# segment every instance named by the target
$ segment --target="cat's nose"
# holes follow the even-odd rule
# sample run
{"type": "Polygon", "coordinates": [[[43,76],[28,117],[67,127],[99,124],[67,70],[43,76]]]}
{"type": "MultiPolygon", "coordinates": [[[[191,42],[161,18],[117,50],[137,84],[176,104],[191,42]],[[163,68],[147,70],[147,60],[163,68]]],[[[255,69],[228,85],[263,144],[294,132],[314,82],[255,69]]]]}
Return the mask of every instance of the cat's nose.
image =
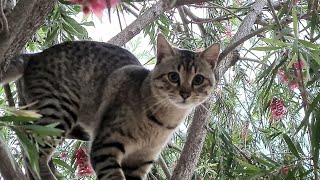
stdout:
{"type": "Polygon", "coordinates": [[[189,92],[180,91],[180,94],[183,99],[188,99],[186,98],[190,97],[191,93],[189,92]]]}

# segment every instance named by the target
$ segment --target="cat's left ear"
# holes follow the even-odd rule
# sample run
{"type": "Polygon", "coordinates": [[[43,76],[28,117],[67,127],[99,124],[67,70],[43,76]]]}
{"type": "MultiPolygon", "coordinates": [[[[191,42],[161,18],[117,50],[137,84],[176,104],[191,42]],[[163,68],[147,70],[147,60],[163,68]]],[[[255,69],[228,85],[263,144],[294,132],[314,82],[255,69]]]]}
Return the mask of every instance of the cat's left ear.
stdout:
{"type": "Polygon", "coordinates": [[[165,60],[165,57],[172,56],[174,55],[174,50],[170,43],[167,41],[163,34],[159,33],[157,37],[157,61],[156,65],[157,64],[161,63],[164,58],[165,60]]]}
{"type": "Polygon", "coordinates": [[[201,53],[201,57],[207,61],[212,67],[213,68],[215,68],[217,65],[220,52],[220,45],[219,43],[215,43],[213,44],[207,48],[201,53]]]}

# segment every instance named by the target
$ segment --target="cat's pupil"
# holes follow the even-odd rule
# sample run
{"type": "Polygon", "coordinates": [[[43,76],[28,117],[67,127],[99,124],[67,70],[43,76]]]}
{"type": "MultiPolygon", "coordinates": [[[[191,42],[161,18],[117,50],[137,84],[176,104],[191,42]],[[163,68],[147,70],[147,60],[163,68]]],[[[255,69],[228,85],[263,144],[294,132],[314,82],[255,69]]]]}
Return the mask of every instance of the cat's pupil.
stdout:
{"type": "Polygon", "coordinates": [[[192,83],[193,81],[193,85],[201,85],[203,83],[204,79],[204,77],[203,76],[198,74],[199,75],[197,75],[194,77],[192,83]]]}
{"type": "Polygon", "coordinates": [[[179,74],[175,72],[172,72],[168,74],[168,79],[173,83],[177,83],[180,79],[179,74]]]}

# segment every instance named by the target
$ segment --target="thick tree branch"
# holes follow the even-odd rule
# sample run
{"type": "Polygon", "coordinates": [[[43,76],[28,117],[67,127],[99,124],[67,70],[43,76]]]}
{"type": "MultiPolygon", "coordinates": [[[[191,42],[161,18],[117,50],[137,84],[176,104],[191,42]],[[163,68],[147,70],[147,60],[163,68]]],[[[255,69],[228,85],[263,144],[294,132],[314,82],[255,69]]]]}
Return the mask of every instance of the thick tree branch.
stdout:
{"type": "Polygon", "coordinates": [[[9,34],[5,35],[0,33],[0,78],[2,75],[5,71],[7,66],[8,59],[19,52],[26,43],[29,38],[36,32],[43,23],[50,11],[51,12],[56,1],[52,0],[48,1],[49,0],[20,0],[15,8],[7,14],[7,20],[9,23],[8,30],[9,28],[9,34]]]}
{"type": "MultiPolygon", "coordinates": [[[[207,132],[207,127],[209,123],[209,112],[205,109],[210,109],[211,100],[209,100],[201,106],[197,107],[190,127],[186,142],[179,160],[173,172],[172,180],[181,179],[188,180],[192,177],[194,170],[199,158],[207,132]]],[[[250,11],[243,21],[234,37],[232,42],[237,41],[251,33],[251,28],[254,24],[258,16],[261,12],[263,8],[267,3],[267,0],[257,0],[253,5],[250,11]]],[[[237,50],[241,50],[239,46],[236,50],[229,54],[225,58],[220,65],[217,70],[217,80],[219,81],[220,77],[225,73],[227,69],[234,65],[238,60],[238,55],[237,50]]]]}
{"type": "Polygon", "coordinates": [[[166,11],[172,9],[173,7],[177,7],[188,4],[199,3],[203,2],[207,2],[210,0],[176,0],[176,3],[172,5],[172,1],[170,0],[159,0],[159,1],[141,15],[133,22],[122,31],[108,41],[108,43],[114,44],[119,46],[123,46],[135,36],[141,32],[147,25],[154,21],[162,14],[166,11]]]}

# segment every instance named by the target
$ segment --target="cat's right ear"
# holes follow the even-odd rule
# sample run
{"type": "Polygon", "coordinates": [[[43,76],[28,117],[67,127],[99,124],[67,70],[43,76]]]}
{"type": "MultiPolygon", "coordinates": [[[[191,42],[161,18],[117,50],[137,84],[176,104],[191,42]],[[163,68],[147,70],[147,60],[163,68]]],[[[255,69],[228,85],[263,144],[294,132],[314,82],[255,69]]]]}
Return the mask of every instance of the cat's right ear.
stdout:
{"type": "Polygon", "coordinates": [[[166,39],[162,33],[159,33],[157,36],[157,61],[156,65],[162,62],[165,58],[166,57],[175,55],[174,54],[174,50],[171,45],[166,39]]]}

